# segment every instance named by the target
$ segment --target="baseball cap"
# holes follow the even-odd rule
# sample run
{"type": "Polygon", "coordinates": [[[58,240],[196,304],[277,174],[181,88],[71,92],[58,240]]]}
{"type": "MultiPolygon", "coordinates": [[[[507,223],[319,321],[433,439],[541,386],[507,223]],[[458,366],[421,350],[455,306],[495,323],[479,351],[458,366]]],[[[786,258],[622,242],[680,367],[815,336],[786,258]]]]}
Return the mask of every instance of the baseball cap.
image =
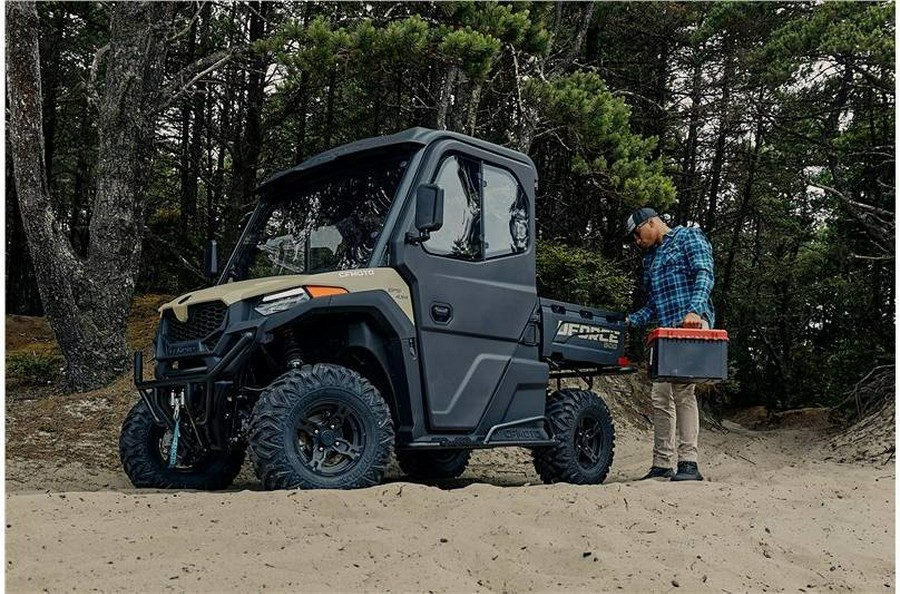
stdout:
{"type": "Polygon", "coordinates": [[[634,211],[628,218],[625,225],[626,229],[626,237],[631,235],[637,227],[647,220],[658,216],[657,212],[653,209],[649,207],[644,207],[634,211]]]}

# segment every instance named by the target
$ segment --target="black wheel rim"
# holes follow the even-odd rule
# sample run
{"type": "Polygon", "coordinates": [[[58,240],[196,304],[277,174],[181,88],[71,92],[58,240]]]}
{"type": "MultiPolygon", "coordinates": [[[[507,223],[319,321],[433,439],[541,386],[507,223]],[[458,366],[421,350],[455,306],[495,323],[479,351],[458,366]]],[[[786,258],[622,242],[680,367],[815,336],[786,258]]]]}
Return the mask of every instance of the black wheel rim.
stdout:
{"type": "Polygon", "coordinates": [[[600,418],[596,415],[589,412],[582,415],[579,419],[574,432],[574,444],[578,466],[584,470],[592,471],[602,461],[604,434],[600,418]]]}
{"type": "Polygon", "coordinates": [[[310,471],[322,477],[333,477],[346,473],[357,464],[365,449],[367,436],[361,416],[345,403],[335,400],[320,400],[299,415],[295,423],[296,437],[296,445],[300,461],[310,471]]]}

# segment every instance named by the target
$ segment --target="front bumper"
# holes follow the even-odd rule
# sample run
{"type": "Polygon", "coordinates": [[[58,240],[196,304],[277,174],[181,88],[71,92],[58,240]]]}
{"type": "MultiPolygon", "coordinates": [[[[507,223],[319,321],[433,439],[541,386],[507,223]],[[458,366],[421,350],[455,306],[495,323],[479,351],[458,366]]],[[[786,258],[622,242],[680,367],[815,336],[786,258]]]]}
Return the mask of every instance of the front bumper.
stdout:
{"type": "MultiPolygon", "coordinates": [[[[234,416],[229,417],[229,402],[235,393],[249,358],[259,351],[257,347],[271,343],[279,329],[301,323],[306,317],[320,311],[334,313],[359,311],[372,297],[366,293],[351,294],[316,298],[279,313],[261,317],[250,315],[250,302],[240,302],[231,305],[219,328],[207,338],[174,342],[163,320],[156,342],[156,380],[143,381],[143,362],[141,353],[134,353],[134,381],[142,399],[149,408],[158,426],[173,428],[174,422],[172,400],[174,395],[179,401],[183,393],[186,412],[204,446],[214,449],[230,448],[229,435],[235,436],[228,426],[236,420],[234,416]]],[[[377,291],[379,299],[390,300],[385,291],[377,291]]],[[[413,337],[412,330],[403,331],[403,336],[413,337]]],[[[382,307],[379,312],[391,311],[382,307]]]]}
{"type": "Polygon", "coordinates": [[[204,446],[214,449],[223,449],[227,447],[224,427],[213,421],[216,417],[216,408],[222,406],[225,394],[233,389],[235,376],[250,355],[256,342],[256,332],[247,330],[242,333],[232,347],[225,352],[221,358],[214,358],[212,365],[189,369],[182,372],[171,370],[164,379],[143,380],[143,355],[140,351],[134,352],[134,382],[141,398],[149,408],[154,420],[159,426],[174,428],[173,409],[171,403],[173,396],[184,399],[184,409],[204,446]]]}

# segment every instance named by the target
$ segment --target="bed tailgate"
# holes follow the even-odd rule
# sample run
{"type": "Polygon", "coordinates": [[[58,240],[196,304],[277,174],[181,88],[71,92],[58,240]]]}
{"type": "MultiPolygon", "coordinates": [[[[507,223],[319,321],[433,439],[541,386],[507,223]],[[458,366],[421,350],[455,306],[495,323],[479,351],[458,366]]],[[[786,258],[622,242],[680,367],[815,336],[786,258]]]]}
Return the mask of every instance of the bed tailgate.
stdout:
{"type": "Polygon", "coordinates": [[[549,360],[582,364],[618,366],[624,354],[626,335],[625,315],[564,302],[540,298],[541,326],[541,357],[549,360]]]}

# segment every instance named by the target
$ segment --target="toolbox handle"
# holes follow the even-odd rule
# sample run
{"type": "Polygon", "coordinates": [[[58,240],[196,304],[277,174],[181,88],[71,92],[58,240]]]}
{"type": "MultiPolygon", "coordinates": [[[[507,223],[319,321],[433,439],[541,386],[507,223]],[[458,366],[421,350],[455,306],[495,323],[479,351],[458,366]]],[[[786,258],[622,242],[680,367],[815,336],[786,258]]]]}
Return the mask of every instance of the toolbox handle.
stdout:
{"type": "Polygon", "coordinates": [[[729,342],[729,338],[726,330],[720,329],[679,328],[672,328],[662,327],[655,329],[649,333],[646,340],[648,344],[658,339],[669,339],[719,341],[729,342]]]}

